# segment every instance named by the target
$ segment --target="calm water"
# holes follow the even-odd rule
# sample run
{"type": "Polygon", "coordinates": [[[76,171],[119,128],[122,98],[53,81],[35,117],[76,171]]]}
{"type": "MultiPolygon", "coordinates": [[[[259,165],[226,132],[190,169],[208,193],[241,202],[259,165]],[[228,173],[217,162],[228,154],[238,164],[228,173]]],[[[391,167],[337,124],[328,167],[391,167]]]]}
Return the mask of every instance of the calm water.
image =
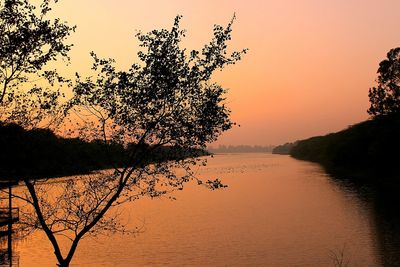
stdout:
{"type": "MultiPolygon", "coordinates": [[[[221,178],[229,187],[223,190],[209,191],[193,184],[187,185],[185,189],[175,194],[178,200],[172,201],[166,198],[153,200],[145,199],[123,205],[124,213],[130,227],[143,226],[144,232],[135,236],[118,234],[82,240],[71,266],[274,266],[334,266],[334,256],[343,258],[351,266],[382,266],[385,260],[396,257],[400,246],[397,242],[400,238],[391,233],[393,226],[385,221],[385,217],[376,211],[377,207],[359,197],[359,193],[335,182],[317,165],[293,159],[287,156],[264,154],[229,154],[216,156],[209,160],[208,166],[198,170],[199,176],[206,178],[221,178]]],[[[13,245],[18,256],[19,266],[55,266],[56,261],[49,242],[43,234],[37,233],[13,245]]]]}

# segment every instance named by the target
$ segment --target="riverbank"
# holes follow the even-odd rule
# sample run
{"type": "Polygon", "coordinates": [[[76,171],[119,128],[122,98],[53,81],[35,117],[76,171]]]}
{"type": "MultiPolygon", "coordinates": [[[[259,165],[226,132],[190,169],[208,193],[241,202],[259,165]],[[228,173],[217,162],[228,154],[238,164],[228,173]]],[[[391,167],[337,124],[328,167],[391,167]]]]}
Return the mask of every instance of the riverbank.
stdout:
{"type": "MultiPolygon", "coordinates": [[[[5,124],[0,122],[0,180],[18,180],[27,177],[32,179],[49,178],[83,174],[87,174],[93,171],[103,169],[126,166],[127,154],[134,148],[132,144],[126,148],[119,144],[113,143],[105,143],[100,140],[96,140],[89,142],[76,138],[65,138],[55,135],[51,130],[45,129],[38,129],[26,130],[19,126],[14,124],[5,124]]],[[[199,149],[185,150],[175,147],[164,146],[157,148],[152,157],[147,159],[147,163],[186,158],[192,156],[199,156],[208,155],[208,152],[199,149]]]]}
{"type": "Polygon", "coordinates": [[[400,186],[400,174],[398,168],[398,153],[400,150],[400,114],[394,114],[379,117],[359,123],[341,131],[323,136],[312,137],[308,139],[298,141],[294,147],[290,150],[290,155],[295,158],[320,163],[330,174],[359,182],[369,182],[400,186]]]}

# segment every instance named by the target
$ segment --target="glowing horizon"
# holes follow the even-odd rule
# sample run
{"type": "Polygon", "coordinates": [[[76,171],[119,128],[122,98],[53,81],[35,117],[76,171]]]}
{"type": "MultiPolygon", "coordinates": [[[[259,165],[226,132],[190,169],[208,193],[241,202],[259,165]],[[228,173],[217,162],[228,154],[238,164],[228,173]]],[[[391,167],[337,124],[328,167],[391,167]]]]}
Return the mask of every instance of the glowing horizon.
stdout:
{"type": "Polygon", "coordinates": [[[69,40],[75,46],[70,54],[72,61],[67,71],[72,75],[75,71],[86,72],[91,64],[89,52],[93,50],[101,57],[114,57],[122,69],[137,61],[138,44],[134,36],[135,30],[148,31],[161,28],[170,28],[176,15],[183,14],[182,27],[188,30],[184,45],[189,49],[198,49],[211,38],[213,24],[226,25],[235,12],[237,17],[233,29],[233,39],[230,43],[232,51],[249,47],[249,53],[237,64],[227,68],[215,76],[214,80],[230,90],[227,96],[227,101],[232,111],[232,119],[241,125],[224,134],[216,144],[235,145],[243,144],[258,145],[279,144],[339,130],[368,118],[368,88],[373,86],[379,62],[384,59],[387,51],[400,44],[400,24],[397,13],[400,8],[400,1],[335,1],[331,3],[313,0],[305,1],[227,1],[185,1],[181,0],[138,2],[123,0],[117,2],[88,0],[64,0],[55,5],[53,14],[79,27],[69,40]]]}

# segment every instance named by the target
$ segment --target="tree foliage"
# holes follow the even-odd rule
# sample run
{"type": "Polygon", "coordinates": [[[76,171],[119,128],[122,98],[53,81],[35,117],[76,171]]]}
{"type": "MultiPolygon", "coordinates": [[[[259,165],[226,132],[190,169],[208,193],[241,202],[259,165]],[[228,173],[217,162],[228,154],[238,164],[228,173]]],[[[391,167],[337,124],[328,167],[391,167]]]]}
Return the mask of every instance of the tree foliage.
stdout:
{"type": "Polygon", "coordinates": [[[221,132],[230,129],[233,123],[229,120],[229,111],[223,102],[223,96],[226,90],[219,85],[210,81],[213,72],[237,61],[245,51],[237,52],[227,55],[227,41],[231,39],[232,22],[225,28],[216,24],[214,28],[214,37],[210,43],[205,45],[201,52],[193,50],[189,53],[184,49],[180,48],[180,43],[186,32],[179,27],[180,18],[178,15],[171,30],[155,30],[146,34],[138,33],[137,37],[144,51],[137,53],[141,63],[132,65],[128,71],[119,71],[115,68],[113,59],[100,59],[93,53],[94,62],[93,69],[98,72],[96,78],[90,77],[83,80],[78,76],[77,85],[74,90],[75,94],[74,105],[84,106],[90,113],[96,117],[103,126],[108,126],[113,132],[112,139],[122,142],[140,142],[150,144],[166,144],[184,146],[199,146],[204,147],[206,142],[212,142],[221,132]]]}
{"type": "Polygon", "coordinates": [[[35,125],[44,118],[45,114],[54,112],[60,92],[52,89],[48,86],[39,85],[38,81],[47,81],[51,86],[56,82],[62,82],[66,80],[59,76],[56,70],[44,70],[47,64],[59,58],[69,59],[67,54],[70,50],[72,45],[66,43],[66,39],[75,28],[57,19],[52,20],[47,18],[50,11],[50,0],[44,0],[38,8],[27,0],[5,0],[0,2],[0,116],[0,120],[17,122],[25,126],[35,125]]]}
{"type": "Polygon", "coordinates": [[[400,48],[395,48],[390,50],[387,54],[387,59],[383,60],[379,65],[377,82],[378,83],[377,87],[374,87],[369,90],[369,97],[371,105],[369,109],[368,108],[368,113],[373,116],[384,115],[392,113],[396,113],[400,111],[400,48]]]}
{"type": "Polygon", "coordinates": [[[206,160],[190,153],[183,156],[167,156],[167,160],[155,160],[166,145],[173,151],[191,151],[204,148],[208,142],[215,141],[221,133],[231,128],[234,124],[230,119],[230,112],[225,103],[225,89],[211,80],[213,72],[238,61],[246,50],[231,53],[227,52],[227,43],[231,38],[233,18],[226,27],[215,25],[212,40],[199,51],[188,51],[179,46],[186,32],[180,28],[181,17],[177,16],[171,29],[154,30],[148,33],[138,33],[137,37],[142,49],[138,54],[141,63],[134,64],[127,70],[117,70],[114,59],[102,59],[92,52],[94,75],[84,78],[77,74],[73,98],[68,104],[67,109],[75,121],[80,117],[80,137],[90,139],[103,138],[101,142],[124,146],[125,156],[120,168],[115,167],[113,171],[100,171],[79,179],[67,179],[58,183],[44,184],[25,176],[24,182],[28,190],[26,194],[18,197],[25,200],[35,212],[36,216],[26,216],[25,225],[44,231],[52,244],[59,266],[69,266],[80,240],[87,235],[96,235],[104,231],[126,231],[116,215],[116,207],[127,201],[133,201],[142,197],[160,197],[177,190],[182,190],[185,183],[191,181],[211,189],[225,187],[219,179],[202,181],[197,177],[191,168],[195,165],[206,164],[206,160]],[[59,244],[60,236],[70,240],[70,247],[63,251],[59,244]],[[57,187],[53,191],[47,187],[57,187]]]}

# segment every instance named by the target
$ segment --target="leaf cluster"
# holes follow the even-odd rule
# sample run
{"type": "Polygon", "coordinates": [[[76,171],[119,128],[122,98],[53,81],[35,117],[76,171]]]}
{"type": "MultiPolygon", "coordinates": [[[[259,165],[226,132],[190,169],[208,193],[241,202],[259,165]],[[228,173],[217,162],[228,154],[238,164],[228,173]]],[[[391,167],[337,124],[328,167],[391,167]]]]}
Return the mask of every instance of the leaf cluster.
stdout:
{"type": "Polygon", "coordinates": [[[368,113],[373,116],[385,115],[400,112],[400,47],[389,50],[387,54],[387,59],[383,60],[379,65],[378,72],[377,70],[378,76],[377,80],[378,86],[370,88],[369,93],[369,97],[371,105],[369,109],[368,108],[368,113]]]}

